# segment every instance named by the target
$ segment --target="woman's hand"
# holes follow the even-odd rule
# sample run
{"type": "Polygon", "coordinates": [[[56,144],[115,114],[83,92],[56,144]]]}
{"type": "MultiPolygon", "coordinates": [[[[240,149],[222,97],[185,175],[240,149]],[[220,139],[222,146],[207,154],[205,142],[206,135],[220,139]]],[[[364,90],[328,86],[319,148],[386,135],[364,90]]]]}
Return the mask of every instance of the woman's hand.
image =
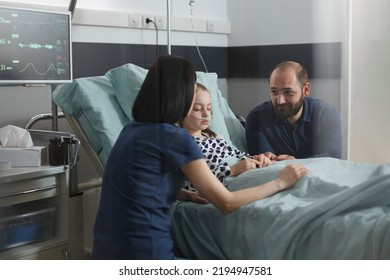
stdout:
{"type": "Polygon", "coordinates": [[[280,189],[283,190],[290,188],[302,177],[306,175],[309,171],[308,170],[305,166],[293,164],[287,166],[282,169],[277,179],[276,180],[279,184],[280,189]]]}

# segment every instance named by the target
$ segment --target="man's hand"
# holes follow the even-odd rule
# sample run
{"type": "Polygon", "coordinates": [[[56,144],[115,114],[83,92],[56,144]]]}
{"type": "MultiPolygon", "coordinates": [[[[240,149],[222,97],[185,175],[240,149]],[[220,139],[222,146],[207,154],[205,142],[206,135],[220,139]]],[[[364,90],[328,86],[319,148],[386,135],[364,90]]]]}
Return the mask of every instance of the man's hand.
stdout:
{"type": "Polygon", "coordinates": [[[278,155],[274,160],[278,161],[287,160],[291,160],[295,159],[295,157],[290,155],[282,154],[283,155],[278,155]]]}
{"type": "Polygon", "coordinates": [[[277,156],[271,152],[266,152],[264,155],[272,161],[276,161],[289,160],[295,159],[295,157],[290,155],[282,154],[277,156]]]}

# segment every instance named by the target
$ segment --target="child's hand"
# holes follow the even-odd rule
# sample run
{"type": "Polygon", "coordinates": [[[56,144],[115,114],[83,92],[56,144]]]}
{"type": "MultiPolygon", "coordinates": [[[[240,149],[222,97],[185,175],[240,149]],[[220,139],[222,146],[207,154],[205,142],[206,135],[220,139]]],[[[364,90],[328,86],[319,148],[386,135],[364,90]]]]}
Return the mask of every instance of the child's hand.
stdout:
{"type": "Polygon", "coordinates": [[[253,158],[254,159],[258,161],[259,163],[260,161],[260,165],[256,166],[259,167],[265,167],[271,165],[272,165],[272,163],[271,159],[266,156],[264,155],[266,154],[261,154],[257,155],[254,155],[253,158]]]}
{"type": "Polygon", "coordinates": [[[192,192],[190,195],[190,200],[196,203],[203,204],[208,204],[209,202],[209,201],[200,195],[199,192],[192,192]]]}
{"type": "Polygon", "coordinates": [[[202,204],[208,204],[209,202],[198,193],[200,192],[195,191],[187,190],[189,189],[182,188],[179,193],[177,197],[178,200],[187,201],[191,201],[202,204]]]}
{"type": "Polygon", "coordinates": [[[247,158],[246,158],[231,166],[230,167],[231,172],[231,176],[237,176],[247,171],[258,167],[261,163],[255,159],[247,158]]]}

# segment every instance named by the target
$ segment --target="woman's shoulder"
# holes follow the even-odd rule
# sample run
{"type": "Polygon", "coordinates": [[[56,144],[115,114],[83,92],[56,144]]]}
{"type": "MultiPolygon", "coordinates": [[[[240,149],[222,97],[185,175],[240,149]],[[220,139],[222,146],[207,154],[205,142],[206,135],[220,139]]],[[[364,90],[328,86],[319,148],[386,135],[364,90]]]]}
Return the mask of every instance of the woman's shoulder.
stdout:
{"type": "Polygon", "coordinates": [[[138,137],[144,137],[153,139],[156,138],[164,139],[167,141],[171,141],[168,139],[174,139],[176,138],[182,141],[186,141],[187,138],[193,141],[191,135],[184,129],[172,124],[164,123],[148,123],[132,121],[125,126],[124,130],[128,133],[134,135],[138,135],[138,137]]]}
{"type": "Polygon", "coordinates": [[[130,121],[126,126],[133,129],[138,128],[146,130],[157,130],[170,132],[175,133],[185,130],[184,129],[172,124],[166,123],[154,123],[144,122],[130,121]]]}

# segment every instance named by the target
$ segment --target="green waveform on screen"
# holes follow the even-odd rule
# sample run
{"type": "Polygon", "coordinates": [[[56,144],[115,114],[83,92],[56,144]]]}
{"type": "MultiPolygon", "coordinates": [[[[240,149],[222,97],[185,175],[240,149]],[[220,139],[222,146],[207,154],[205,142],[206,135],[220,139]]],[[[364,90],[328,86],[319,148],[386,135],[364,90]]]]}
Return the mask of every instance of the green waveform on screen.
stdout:
{"type": "Polygon", "coordinates": [[[54,71],[58,74],[60,74],[64,73],[63,69],[55,69],[57,68],[53,65],[55,64],[50,64],[49,68],[44,72],[39,72],[32,63],[28,63],[23,69],[18,72],[23,72],[27,70],[30,67],[32,67],[35,72],[39,75],[42,76],[46,75],[50,70],[54,71]]]}
{"type": "Polygon", "coordinates": [[[22,48],[27,48],[25,47],[32,49],[39,49],[43,48],[48,49],[54,49],[55,47],[54,45],[48,44],[43,45],[36,43],[25,44],[19,43],[19,47],[22,48]]]}

